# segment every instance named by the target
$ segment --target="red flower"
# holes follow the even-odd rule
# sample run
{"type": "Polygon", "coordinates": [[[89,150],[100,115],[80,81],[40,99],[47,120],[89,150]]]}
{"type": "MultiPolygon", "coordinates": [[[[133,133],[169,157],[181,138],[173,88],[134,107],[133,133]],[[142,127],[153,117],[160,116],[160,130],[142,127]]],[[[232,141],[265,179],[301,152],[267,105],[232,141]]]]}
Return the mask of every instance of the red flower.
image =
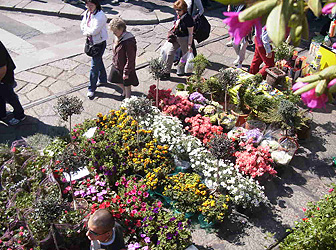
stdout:
{"type": "Polygon", "coordinates": [[[303,218],[302,220],[305,222],[306,222],[310,219],[308,218],[303,218]]]}

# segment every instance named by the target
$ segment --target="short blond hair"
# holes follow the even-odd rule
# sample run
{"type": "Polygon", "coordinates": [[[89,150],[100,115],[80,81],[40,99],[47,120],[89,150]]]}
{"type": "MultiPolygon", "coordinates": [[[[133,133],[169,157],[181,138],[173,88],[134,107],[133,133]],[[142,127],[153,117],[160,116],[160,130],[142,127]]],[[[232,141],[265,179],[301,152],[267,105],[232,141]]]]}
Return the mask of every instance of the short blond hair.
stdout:
{"type": "Polygon", "coordinates": [[[120,30],[125,31],[126,29],[126,23],[123,19],[119,17],[116,17],[112,19],[109,24],[109,29],[112,31],[120,30]]]}
{"type": "Polygon", "coordinates": [[[187,11],[188,6],[187,5],[185,1],[183,0],[176,0],[178,1],[174,2],[173,8],[176,10],[177,9],[181,9],[183,12],[184,13],[188,12],[187,11]]]}

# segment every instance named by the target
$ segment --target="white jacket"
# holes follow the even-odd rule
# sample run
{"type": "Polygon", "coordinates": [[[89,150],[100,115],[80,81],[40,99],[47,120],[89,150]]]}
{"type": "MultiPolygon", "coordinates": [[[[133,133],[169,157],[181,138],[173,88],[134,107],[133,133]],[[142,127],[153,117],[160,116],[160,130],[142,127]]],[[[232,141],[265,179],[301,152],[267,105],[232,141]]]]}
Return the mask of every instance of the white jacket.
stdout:
{"type": "Polygon", "coordinates": [[[99,11],[95,14],[93,15],[92,13],[91,17],[90,26],[87,25],[89,16],[89,10],[85,11],[85,12],[80,26],[84,36],[92,36],[93,44],[98,44],[108,39],[108,35],[106,26],[107,18],[103,11],[99,11]]]}

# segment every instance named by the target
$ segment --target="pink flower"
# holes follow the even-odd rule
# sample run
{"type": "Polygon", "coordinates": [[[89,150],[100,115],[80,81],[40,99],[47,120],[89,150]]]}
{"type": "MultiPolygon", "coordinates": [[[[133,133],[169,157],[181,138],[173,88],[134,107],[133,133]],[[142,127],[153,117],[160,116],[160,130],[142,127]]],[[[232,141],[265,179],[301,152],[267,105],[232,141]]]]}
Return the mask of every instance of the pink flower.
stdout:
{"type": "Polygon", "coordinates": [[[333,49],[336,49],[336,44],[335,42],[332,46],[333,49]]]}
{"type": "Polygon", "coordinates": [[[330,193],[334,191],[335,190],[332,188],[327,191],[330,193]]]}
{"type": "MultiPolygon", "coordinates": [[[[336,84],[336,78],[334,79],[329,82],[327,87],[329,88],[336,84]]],[[[335,42],[335,44],[336,44],[336,43],[335,42]]]]}
{"type": "Polygon", "coordinates": [[[331,13],[332,12],[332,8],[336,5],[336,2],[332,3],[330,3],[325,5],[322,9],[322,14],[326,15],[331,13]]]}
{"type": "Polygon", "coordinates": [[[238,45],[242,39],[248,35],[251,31],[253,26],[257,27],[256,28],[256,39],[257,37],[259,43],[261,44],[260,36],[261,38],[262,27],[260,22],[260,18],[255,19],[243,22],[240,22],[238,17],[240,13],[241,12],[223,12],[224,16],[225,16],[229,17],[223,20],[223,22],[229,26],[229,32],[230,36],[234,38],[234,43],[238,45]]]}
{"type": "MultiPolygon", "coordinates": [[[[315,92],[315,91],[314,87],[313,89],[301,94],[301,98],[304,103],[310,108],[322,108],[326,106],[326,102],[328,101],[328,98],[326,94],[322,94],[321,96],[317,96],[315,92]]],[[[292,88],[294,92],[295,91],[299,89],[308,84],[308,83],[299,82],[295,83],[292,88]]]]}
{"type": "Polygon", "coordinates": [[[21,237],[24,233],[23,232],[19,232],[19,234],[21,237]]]}

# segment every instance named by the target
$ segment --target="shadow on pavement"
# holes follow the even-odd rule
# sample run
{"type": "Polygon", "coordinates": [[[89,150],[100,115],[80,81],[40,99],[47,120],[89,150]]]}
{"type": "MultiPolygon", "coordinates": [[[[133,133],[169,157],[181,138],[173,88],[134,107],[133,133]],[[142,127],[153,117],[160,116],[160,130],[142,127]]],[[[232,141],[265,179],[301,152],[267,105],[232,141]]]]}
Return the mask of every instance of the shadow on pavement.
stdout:
{"type": "Polygon", "coordinates": [[[63,136],[69,134],[69,130],[62,126],[54,126],[46,124],[42,122],[36,118],[31,116],[27,116],[27,119],[20,124],[16,126],[8,126],[4,123],[0,123],[0,143],[7,143],[10,145],[13,141],[28,137],[37,133],[48,135],[52,137],[63,136]]]}

